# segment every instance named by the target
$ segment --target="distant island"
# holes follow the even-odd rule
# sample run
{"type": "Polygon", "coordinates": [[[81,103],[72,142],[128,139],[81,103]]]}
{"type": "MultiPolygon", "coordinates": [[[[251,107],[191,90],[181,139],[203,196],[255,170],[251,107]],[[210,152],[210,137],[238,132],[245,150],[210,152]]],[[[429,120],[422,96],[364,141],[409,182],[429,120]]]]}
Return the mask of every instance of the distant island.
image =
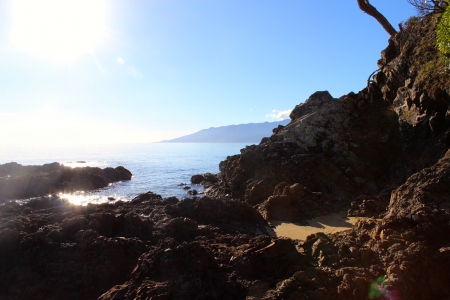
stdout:
{"type": "Polygon", "coordinates": [[[290,121],[289,119],[281,121],[275,122],[254,123],[214,127],[198,131],[198,132],[173,139],[160,141],[162,143],[259,143],[262,138],[272,136],[272,130],[280,125],[286,126],[290,121]]]}

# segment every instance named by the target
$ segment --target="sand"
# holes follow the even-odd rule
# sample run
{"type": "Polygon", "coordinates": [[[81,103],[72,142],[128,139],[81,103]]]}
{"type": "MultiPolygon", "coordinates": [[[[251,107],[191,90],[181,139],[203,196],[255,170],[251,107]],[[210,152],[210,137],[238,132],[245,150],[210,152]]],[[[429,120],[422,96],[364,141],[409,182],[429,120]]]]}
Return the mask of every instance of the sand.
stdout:
{"type": "Polygon", "coordinates": [[[323,216],[318,217],[308,221],[309,226],[304,226],[292,223],[289,223],[273,221],[272,224],[275,225],[275,228],[271,228],[271,235],[279,237],[285,237],[302,240],[306,240],[307,236],[316,233],[320,232],[329,233],[333,233],[350,229],[360,218],[356,217],[345,217],[346,213],[344,212],[342,213],[335,213],[323,216]]]}

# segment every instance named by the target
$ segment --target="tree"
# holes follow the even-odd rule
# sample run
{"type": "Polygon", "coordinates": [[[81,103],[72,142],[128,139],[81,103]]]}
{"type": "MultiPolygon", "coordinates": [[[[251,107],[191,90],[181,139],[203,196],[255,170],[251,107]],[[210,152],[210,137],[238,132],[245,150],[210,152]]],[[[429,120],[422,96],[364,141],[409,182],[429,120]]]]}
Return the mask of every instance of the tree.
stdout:
{"type": "Polygon", "coordinates": [[[449,0],[406,0],[417,9],[421,15],[425,15],[430,13],[439,12],[444,12],[446,8],[449,4],[449,0]]]}
{"type": "Polygon", "coordinates": [[[450,8],[447,8],[443,14],[437,26],[436,32],[437,34],[437,39],[436,44],[438,48],[439,51],[448,59],[448,58],[450,54],[450,8]]]}
{"type": "Polygon", "coordinates": [[[357,0],[359,8],[364,12],[371,16],[375,18],[388,33],[390,36],[394,36],[397,32],[386,18],[373,6],[369,3],[369,0],[357,0]]]}

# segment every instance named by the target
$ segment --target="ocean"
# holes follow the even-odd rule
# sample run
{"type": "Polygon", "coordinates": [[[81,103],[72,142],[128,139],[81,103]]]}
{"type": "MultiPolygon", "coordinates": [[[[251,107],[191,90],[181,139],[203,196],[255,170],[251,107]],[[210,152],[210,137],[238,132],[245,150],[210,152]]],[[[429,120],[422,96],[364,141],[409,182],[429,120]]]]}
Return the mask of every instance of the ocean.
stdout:
{"type": "Polygon", "coordinates": [[[88,166],[101,168],[123,166],[131,171],[133,175],[132,180],[115,183],[108,187],[94,191],[82,191],[71,194],[60,194],[74,204],[84,205],[91,203],[97,203],[110,202],[109,197],[118,200],[130,200],[139,194],[151,191],[165,197],[175,196],[181,200],[189,196],[180,184],[184,183],[200,192],[204,190],[202,186],[190,184],[190,179],[193,174],[219,173],[219,163],[228,156],[239,154],[241,149],[250,144],[240,143],[149,143],[145,144],[88,145],[45,145],[41,146],[7,145],[0,145],[0,164],[11,162],[16,162],[23,165],[39,165],[56,162],[73,167],[79,167],[88,166]]]}

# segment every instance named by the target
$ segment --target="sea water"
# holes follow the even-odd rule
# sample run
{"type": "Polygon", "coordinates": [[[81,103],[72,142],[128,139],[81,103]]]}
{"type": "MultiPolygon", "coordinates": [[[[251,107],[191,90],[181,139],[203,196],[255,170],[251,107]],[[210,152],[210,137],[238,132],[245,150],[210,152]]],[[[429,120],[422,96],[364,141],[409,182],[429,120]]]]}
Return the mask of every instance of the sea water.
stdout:
{"type": "Polygon", "coordinates": [[[40,146],[8,145],[0,145],[0,164],[11,162],[16,162],[23,165],[39,165],[56,162],[72,167],[83,167],[88,166],[101,168],[123,166],[132,172],[133,176],[131,180],[118,182],[100,190],[92,191],[80,191],[76,193],[60,195],[76,204],[85,205],[89,203],[100,203],[118,200],[130,200],[142,193],[150,191],[159,194],[165,198],[172,196],[182,199],[189,196],[181,184],[187,184],[191,189],[195,189],[200,192],[204,190],[202,186],[190,184],[190,179],[193,174],[219,173],[219,163],[232,155],[239,154],[241,149],[250,144],[238,143],[150,143],[146,144],[84,145],[44,145],[40,146]]]}

